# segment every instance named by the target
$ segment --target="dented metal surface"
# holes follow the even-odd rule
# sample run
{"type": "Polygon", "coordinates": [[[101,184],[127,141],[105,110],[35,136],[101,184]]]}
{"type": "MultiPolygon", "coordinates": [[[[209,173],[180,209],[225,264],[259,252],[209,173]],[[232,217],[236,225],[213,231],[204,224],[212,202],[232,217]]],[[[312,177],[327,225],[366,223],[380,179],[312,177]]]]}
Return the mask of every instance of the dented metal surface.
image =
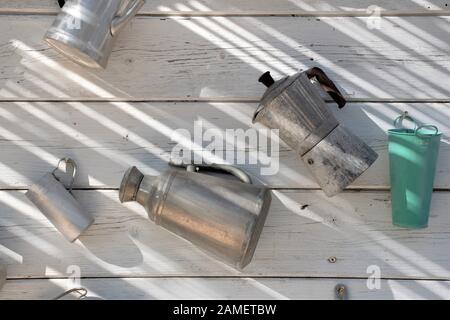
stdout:
{"type": "Polygon", "coordinates": [[[268,87],[254,116],[253,122],[261,123],[272,129],[279,129],[281,139],[299,154],[310,170],[327,196],[333,196],[342,191],[372,165],[378,156],[375,152],[360,139],[345,128],[341,126],[322,98],[320,90],[312,83],[312,79],[318,81],[323,89],[330,95],[340,108],[344,107],[347,102],[334,84],[320,68],[314,68],[274,82],[269,73],[265,73],[259,80],[268,87]]]}
{"type": "Polygon", "coordinates": [[[130,168],[125,174],[120,189],[120,202],[138,201],[146,210],[151,220],[157,224],[194,244],[223,261],[238,268],[243,268],[251,261],[267,216],[271,201],[271,193],[269,189],[253,185],[249,177],[239,169],[228,166],[203,166],[187,165],[185,169],[171,167],[158,177],[145,176],[135,167],[130,168]],[[239,181],[199,173],[198,170],[203,171],[213,170],[234,175],[239,181]]]}

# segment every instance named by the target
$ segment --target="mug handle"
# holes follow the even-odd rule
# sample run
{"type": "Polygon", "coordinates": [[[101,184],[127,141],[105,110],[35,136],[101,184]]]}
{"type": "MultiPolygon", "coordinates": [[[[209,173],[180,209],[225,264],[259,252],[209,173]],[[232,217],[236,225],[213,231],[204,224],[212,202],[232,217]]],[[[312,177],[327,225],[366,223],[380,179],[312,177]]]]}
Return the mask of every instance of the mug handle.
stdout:
{"type": "Polygon", "coordinates": [[[324,90],[331,96],[334,101],[338,104],[339,108],[342,108],[348,103],[334,83],[325,73],[322,69],[317,67],[313,67],[305,72],[309,79],[316,78],[319,83],[324,90]]]}
{"type": "Polygon", "coordinates": [[[202,164],[199,165],[195,164],[182,164],[184,163],[178,164],[170,160],[169,165],[173,167],[184,168],[189,172],[198,172],[201,170],[215,172],[219,172],[229,174],[234,176],[242,182],[248,184],[252,184],[252,180],[248,174],[242,170],[236,167],[230,165],[220,164],[210,164],[212,165],[202,164]]]}
{"type": "Polygon", "coordinates": [[[72,193],[72,190],[76,175],[78,170],[76,162],[73,159],[69,158],[63,158],[61,159],[60,159],[57,166],[52,172],[52,174],[55,178],[57,180],[61,182],[59,178],[55,174],[57,170],[59,170],[61,163],[65,162],[66,166],[70,164],[72,168],[72,175],[70,185],[65,187],[68,188],[70,193],[72,193]]]}

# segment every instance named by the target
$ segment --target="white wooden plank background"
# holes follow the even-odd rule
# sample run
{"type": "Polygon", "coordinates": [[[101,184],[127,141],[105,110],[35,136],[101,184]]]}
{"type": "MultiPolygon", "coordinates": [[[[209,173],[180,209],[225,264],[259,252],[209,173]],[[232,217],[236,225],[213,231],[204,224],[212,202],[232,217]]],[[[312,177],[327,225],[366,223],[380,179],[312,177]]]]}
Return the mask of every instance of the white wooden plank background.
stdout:
{"type": "Polygon", "coordinates": [[[92,71],[77,67],[43,44],[42,37],[58,9],[52,0],[0,1],[0,144],[0,260],[7,266],[9,279],[0,294],[0,299],[28,298],[49,299],[67,288],[67,268],[74,264],[81,268],[82,282],[94,296],[117,299],[210,298],[320,298],[333,299],[335,284],[344,283],[350,288],[350,298],[370,299],[389,298],[450,298],[449,213],[449,89],[450,77],[449,12],[446,1],[376,1],[248,0],[148,1],[140,16],[130,24],[119,38],[107,71],[92,71]],[[273,205],[252,263],[242,272],[223,265],[186,242],[154,225],[137,204],[122,205],[118,202],[116,189],[124,171],[129,165],[138,165],[145,173],[155,175],[164,170],[170,151],[176,143],[170,137],[173,130],[183,128],[192,131],[194,121],[202,120],[207,128],[230,129],[260,127],[251,125],[251,116],[264,89],[256,80],[263,71],[271,70],[275,77],[289,74],[312,65],[321,65],[354,102],[341,111],[330,105],[339,120],[370,144],[380,155],[379,160],[352,186],[362,191],[347,191],[331,199],[325,197],[308,173],[286,145],[280,147],[280,172],[273,176],[262,176],[257,166],[244,166],[258,182],[275,188],[273,205]],[[391,220],[385,132],[396,115],[405,109],[423,122],[437,124],[444,133],[438,167],[429,229],[408,231],[392,227],[391,220]],[[52,167],[58,157],[73,156],[81,165],[80,179],[75,194],[86,210],[96,216],[96,223],[76,244],[68,244],[24,196],[24,190],[52,167]],[[366,286],[367,268],[371,265],[380,266],[383,278],[381,290],[369,291],[366,286]],[[385,14],[379,30],[368,30],[368,5],[379,5],[385,14]],[[173,18],[177,14],[212,17],[173,18]],[[287,17],[287,13],[318,17],[287,17]],[[329,257],[336,257],[336,263],[329,263],[329,257]]]}
{"type": "MultiPolygon", "coordinates": [[[[89,290],[88,299],[149,299],[153,300],[164,299],[195,299],[199,300],[228,299],[246,300],[250,297],[257,300],[274,299],[335,299],[334,291],[337,284],[344,284],[347,290],[349,299],[438,299],[447,298],[450,290],[450,281],[422,281],[382,280],[380,290],[368,290],[365,279],[296,279],[248,278],[233,279],[207,278],[122,278],[120,279],[82,279],[81,284],[89,290]]],[[[50,299],[56,297],[67,289],[70,282],[66,280],[55,279],[47,280],[10,280],[0,294],[0,299],[50,299]]],[[[75,294],[64,299],[76,299],[75,294]]]]}
{"type": "MultiPolygon", "coordinates": [[[[269,14],[280,13],[307,13],[309,12],[322,14],[330,12],[336,12],[341,14],[347,12],[356,13],[365,12],[369,6],[377,5],[385,11],[393,11],[398,14],[404,12],[430,12],[448,9],[448,2],[444,0],[416,1],[404,0],[391,1],[387,0],[382,1],[364,0],[337,0],[333,1],[313,0],[248,0],[244,1],[240,0],[198,0],[194,1],[178,0],[147,0],[140,13],[150,13],[185,12],[201,12],[214,11],[222,14],[237,13],[254,14],[260,12],[269,14]]],[[[2,0],[0,3],[0,13],[2,9],[12,9],[21,12],[28,9],[32,12],[40,11],[47,12],[56,12],[58,8],[56,0],[28,0],[24,1],[10,0],[2,0]]]]}
{"type": "MultiPolygon", "coordinates": [[[[175,146],[184,141],[174,135],[176,129],[190,130],[190,140],[194,139],[194,123],[203,123],[204,129],[218,129],[226,138],[225,129],[265,129],[258,125],[252,125],[252,116],[257,107],[256,103],[82,103],[75,102],[63,103],[4,102],[0,106],[0,147],[3,151],[1,165],[0,188],[26,188],[52,169],[61,157],[70,156],[78,162],[81,172],[75,186],[79,188],[118,188],[124,172],[129,166],[137,165],[145,174],[157,175],[167,168],[167,163],[175,146]]],[[[401,112],[407,111],[420,122],[436,124],[444,134],[437,171],[436,188],[450,188],[450,148],[449,144],[450,104],[433,104],[401,103],[386,104],[366,103],[352,103],[340,110],[334,105],[329,105],[339,120],[375,149],[380,156],[376,163],[353,184],[353,188],[388,188],[389,182],[387,143],[387,130],[393,127],[392,122],[401,112]]],[[[279,157],[279,172],[274,175],[265,175],[261,168],[269,167],[265,161],[241,166],[258,181],[271,187],[284,188],[319,188],[296,153],[283,144],[279,153],[273,155],[273,167],[279,157]]],[[[256,150],[257,146],[240,141],[239,151],[256,150]]],[[[223,144],[231,143],[232,139],[228,138],[223,144]]],[[[209,145],[212,141],[205,141],[203,147],[209,145]]],[[[218,153],[220,159],[225,155],[218,153]]],[[[228,144],[227,149],[234,150],[228,144]]]]}
{"type": "Polygon", "coordinates": [[[450,279],[450,258],[448,253],[450,218],[448,211],[450,204],[448,193],[438,192],[434,194],[429,229],[404,231],[391,225],[389,193],[383,192],[346,192],[330,200],[320,191],[274,191],[271,209],[252,263],[242,271],[238,271],[215,260],[183,240],[156,226],[148,218],[144,209],[135,203],[124,205],[119,203],[117,191],[98,191],[78,191],[74,194],[87,211],[96,217],[96,223],[74,244],[67,243],[61,236],[24,196],[22,191],[0,191],[0,205],[1,215],[0,251],[4,254],[8,269],[9,278],[35,278],[63,276],[70,265],[78,265],[84,277],[179,276],[231,276],[322,277],[367,277],[367,268],[372,265],[380,266],[383,278],[450,279]],[[336,257],[337,263],[329,263],[329,257],[336,257]]]}
{"type": "Polygon", "coordinates": [[[257,80],[264,71],[271,70],[276,78],[313,65],[321,65],[352,99],[449,99],[448,84],[450,80],[450,42],[449,17],[383,17],[381,30],[368,30],[365,18],[246,17],[236,18],[217,17],[213,18],[170,18],[138,17],[130,24],[119,38],[107,71],[91,71],[74,65],[43,43],[42,38],[54,17],[34,15],[30,16],[2,16],[0,22],[0,98],[64,98],[83,99],[90,98],[168,100],[172,99],[259,100],[265,88],[257,80]]]}

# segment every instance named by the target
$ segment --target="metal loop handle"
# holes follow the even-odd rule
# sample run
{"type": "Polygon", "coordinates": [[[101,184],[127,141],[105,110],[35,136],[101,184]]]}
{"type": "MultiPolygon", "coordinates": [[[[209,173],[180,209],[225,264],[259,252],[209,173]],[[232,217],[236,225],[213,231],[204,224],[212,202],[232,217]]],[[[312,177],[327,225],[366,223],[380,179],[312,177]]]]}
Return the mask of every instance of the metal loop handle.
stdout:
{"type": "Polygon", "coordinates": [[[82,288],[74,288],[67,291],[61,294],[54,298],[52,299],[54,300],[58,300],[74,292],[77,292],[79,295],[78,299],[80,300],[87,296],[88,292],[88,290],[84,288],[80,287],[82,288]]]}
{"type": "Polygon", "coordinates": [[[69,192],[72,192],[72,190],[76,175],[78,170],[76,162],[73,159],[69,158],[64,158],[60,159],[57,166],[52,172],[52,174],[55,178],[56,179],[61,182],[59,178],[55,175],[56,171],[59,170],[61,163],[63,163],[63,161],[66,165],[66,174],[67,172],[67,166],[69,163],[72,167],[72,177],[69,186],[67,186],[65,187],[69,189],[69,192]]]}
{"type": "Polygon", "coordinates": [[[174,167],[185,168],[189,172],[199,172],[201,169],[207,171],[213,171],[225,173],[230,174],[234,176],[244,183],[248,184],[252,184],[252,180],[248,174],[242,170],[236,167],[230,165],[220,164],[210,164],[212,165],[202,164],[199,165],[195,164],[190,164],[176,163],[170,160],[169,165],[174,167]]]}
{"type": "Polygon", "coordinates": [[[422,129],[426,129],[426,128],[430,129],[435,130],[434,134],[431,134],[435,136],[438,135],[439,131],[439,129],[434,125],[421,125],[415,129],[415,134],[420,137],[424,137],[432,135],[430,134],[421,134],[419,131],[422,129]]]}
{"type": "Polygon", "coordinates": [[[394,120],[394,127],[398,129],[404,128],[402,124],[405,119],[413,123],[414,125],[414,131],[417,131],[418,125],[415,119],[409,115],[407,111],[405,111],[405,112],[394,120]]]}

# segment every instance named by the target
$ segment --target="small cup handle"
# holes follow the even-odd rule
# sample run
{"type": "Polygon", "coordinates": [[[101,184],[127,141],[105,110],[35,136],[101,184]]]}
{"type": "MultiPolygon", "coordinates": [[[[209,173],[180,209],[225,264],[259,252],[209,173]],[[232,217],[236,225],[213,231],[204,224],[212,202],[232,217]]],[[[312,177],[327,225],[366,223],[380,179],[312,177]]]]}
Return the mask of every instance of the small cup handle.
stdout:
{"type": "Polygon", "coordinates": [[[394,120],[394,127],[398,129],[400,129],[404,128],[403,125],[403,120],[407,120],[413,123],[414,125],[414,131],[416,132],[418,128],[418,126],[417,122],[414,118],[409,115],[407,111],[404,111],[401,115],[394,120]]]}
{"type": "Polygon", "coordinates": [[[72,174],[71,181],[69,185],[70,186],[66,186],[69,190],[70,193],[72,193],[72,190],[76,175],[78,170],[76,162],[73,159],[69,158],[64,158],[60,159],[56,168],[52,171],[52,175],[59,181],[61,180],[55,174],[57,170],[59,170],[61,163],[65,162],[66,166],[70,164],[72,168],[72,174]]]}

